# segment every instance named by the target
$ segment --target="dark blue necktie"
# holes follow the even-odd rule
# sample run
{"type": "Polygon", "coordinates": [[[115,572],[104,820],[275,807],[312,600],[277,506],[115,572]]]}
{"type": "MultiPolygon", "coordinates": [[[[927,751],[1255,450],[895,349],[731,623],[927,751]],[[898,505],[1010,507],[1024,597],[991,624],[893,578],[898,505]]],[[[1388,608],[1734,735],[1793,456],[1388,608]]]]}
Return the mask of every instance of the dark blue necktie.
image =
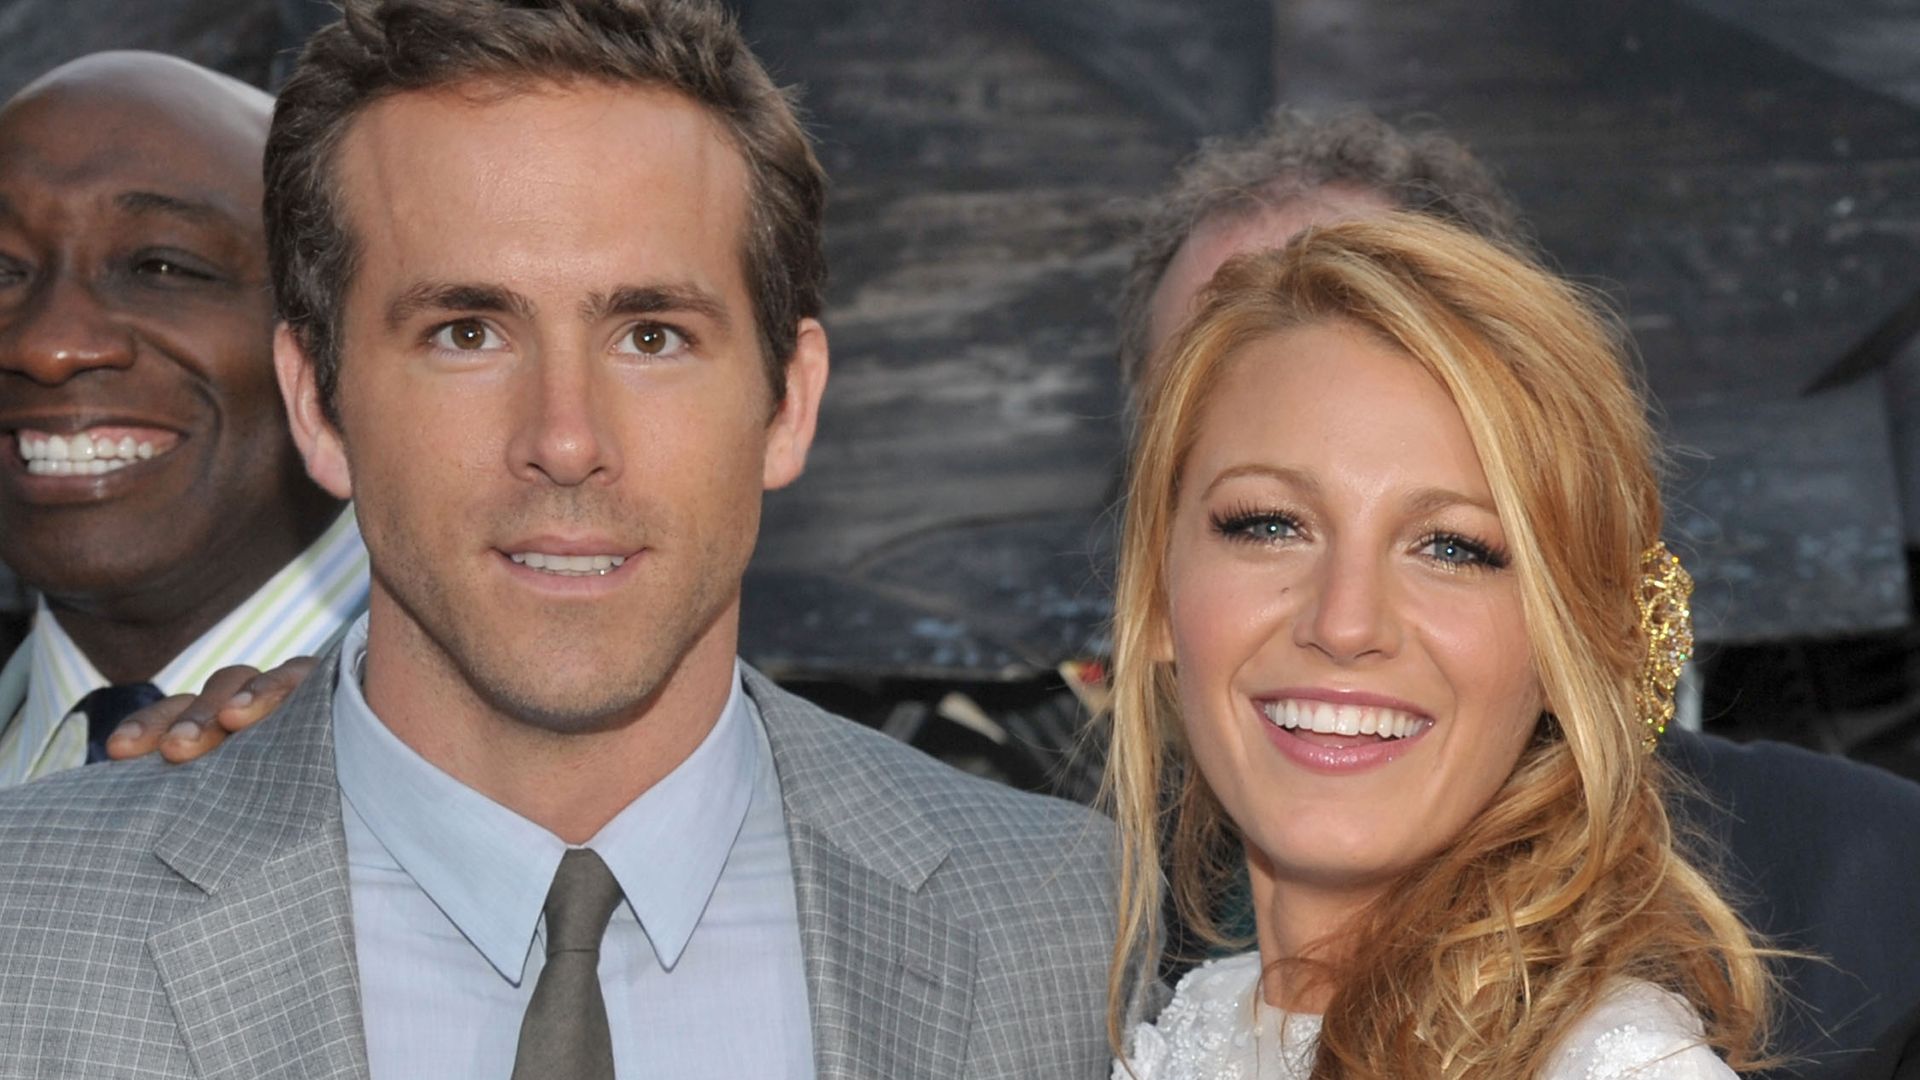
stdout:
{"type": "Polygon", "coordinates": [[[139,709],[161,699],[164,695],[156,686],[147,682],[107,685],[88,694],[75,706],[75,711],[83,711],[87,718],[87,747],[86,762],[90,764],[108,760],[105,745],[108,738],[127,717],[139,709]]]}

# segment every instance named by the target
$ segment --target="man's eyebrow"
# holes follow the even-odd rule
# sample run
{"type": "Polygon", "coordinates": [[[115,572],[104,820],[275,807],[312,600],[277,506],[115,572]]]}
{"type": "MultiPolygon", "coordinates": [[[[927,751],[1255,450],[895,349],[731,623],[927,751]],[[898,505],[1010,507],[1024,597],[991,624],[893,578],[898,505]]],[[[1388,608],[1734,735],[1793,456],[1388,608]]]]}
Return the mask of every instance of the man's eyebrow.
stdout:
{"type": "Polygon", "coordinates": [[[239,224],[231,215],[214,203],[184,198],[151,191],[128,191],[115,196],[114,202],[121,210],[138,215],[162,215],[176,217],[197,225],[218,225],[234,227],[239,224]]]}
{"type": "Polygon", "coordinates": [[[422,312],[453,312],[508,313],[522,319],[532,319],[535,305],[523,295],[501,286],[467,283],[420,282],[407,288],[387,308],[385,319],[388,329],[396,329],[422,312]]]}
{"type": "Polygon", "coordinates": [[[696,285],[675,283],[661,285],[620,287],[609,293],[595,293],[582,304],[582,318],[589,322],[598,322],[610,317],[675,313],[693,314],[711,320],[724,332],[730,327],[730,319],[724,304],[716,294],[696,285]]]}

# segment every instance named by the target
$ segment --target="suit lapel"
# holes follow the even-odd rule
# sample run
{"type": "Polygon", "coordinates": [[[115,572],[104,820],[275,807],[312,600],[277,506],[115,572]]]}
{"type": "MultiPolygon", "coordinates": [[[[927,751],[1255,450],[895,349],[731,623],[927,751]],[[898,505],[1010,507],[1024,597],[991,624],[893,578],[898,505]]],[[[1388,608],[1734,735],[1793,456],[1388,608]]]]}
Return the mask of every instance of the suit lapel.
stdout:
{"type": "Polygon", "coordinates": [[[975,946],[972,932],[946,916],[923,886],[948,853],[944,837],[903,793],[889,786],[890,771],[846,720],[830,716],[782,691],[748,668],[747,687],[762,715],[779,776],[786,813],[819,1080],[949,1080],[962,1074],[965,1065],[975,976],[975,946]]]}
{"type": "Polygon", "coordinates": [[[974,948],[971,934],[936,912],[926,896],[905,888],[838,848],[824,832],[804,823],[790,822],[789,828],[819,1080],[947,1080],[960,1075],[964,1065],[974,976],[974,948]]]}
{"type": "Polygon", "coordinates": [[[171,829],[156,842],[155,854],[208,896],[187,917],[152,934],[148,946],[193,1059],[205,1080],[365,1078],[368,1074],[352,928],[351,901],[340,803],[333,765],[330,709],[337,651],[330,654],[282,710],[205,762],[201,778],[171,829]]]}
{"type": "Polygon", "coordinates": [[[148,944],[193,1059],[205,1080],[249,1080],[253,1078],[365,1078],[367,1074],[349,900],[343,868],[330,853],[312,847],[291,852],[222,890],[193,916],[152,936],[148,944]]]}

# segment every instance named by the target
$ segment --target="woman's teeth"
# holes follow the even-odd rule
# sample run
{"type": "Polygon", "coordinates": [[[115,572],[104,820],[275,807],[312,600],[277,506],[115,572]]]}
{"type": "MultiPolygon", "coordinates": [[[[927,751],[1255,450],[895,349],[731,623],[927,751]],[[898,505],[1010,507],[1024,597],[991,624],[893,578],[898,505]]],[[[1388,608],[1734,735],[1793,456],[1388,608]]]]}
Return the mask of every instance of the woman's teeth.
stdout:
{"type": "Polygon", "coordinates": [[[508,557],[514,562],[535,570],[567,576],[603,575],[624,564],[625,557],[617,555],[552,555],[535,552],[511,553],[508,557]]]}
{"type": "Polygon", "coordinates": [[[149,459],[172,447],[157,447],[153,441],[136,439],[129,434],[117,438],[80,432],[68,436],[22,431],[18,435],[18,450],[29,474],[39,476],[98,475],[124,468],[137,461],[149,459]]]}
{"type": "Polygon", "coordinates": [[[1421,730],[1427,722],[1415,715],[1388,708],[1292,699],[1260,702],[1260,709],[1270,722],[1281,728],[1349,736],[1373,735],[1386,739],[1405,738],[1421,730]]]}

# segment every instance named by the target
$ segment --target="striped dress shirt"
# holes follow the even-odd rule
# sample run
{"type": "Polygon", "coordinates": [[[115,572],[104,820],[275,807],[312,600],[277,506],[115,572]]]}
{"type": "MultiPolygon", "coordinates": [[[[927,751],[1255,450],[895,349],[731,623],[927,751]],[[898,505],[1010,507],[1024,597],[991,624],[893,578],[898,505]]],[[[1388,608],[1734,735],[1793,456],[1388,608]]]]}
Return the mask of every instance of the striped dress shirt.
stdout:
{"type": "MultiPolygon", "coordinates": [[[[369,586],[368,563],[353,510],[349,507],[311,544],[250,596],[155,674],[151,680],[165,694],[198,691],[216,670],[238,662],[268,668],[292,657],[317,654],[332,636],[366,609],[369,586]]],[[[86,753],[86,719],[74,710],[82,696],[109,683],[68,636],[42,598],[36,611],[33,629],[7,666],[26,665],[25,698],[0,736],[0,785],[16,784],[82,764],[86,753]]]]}

